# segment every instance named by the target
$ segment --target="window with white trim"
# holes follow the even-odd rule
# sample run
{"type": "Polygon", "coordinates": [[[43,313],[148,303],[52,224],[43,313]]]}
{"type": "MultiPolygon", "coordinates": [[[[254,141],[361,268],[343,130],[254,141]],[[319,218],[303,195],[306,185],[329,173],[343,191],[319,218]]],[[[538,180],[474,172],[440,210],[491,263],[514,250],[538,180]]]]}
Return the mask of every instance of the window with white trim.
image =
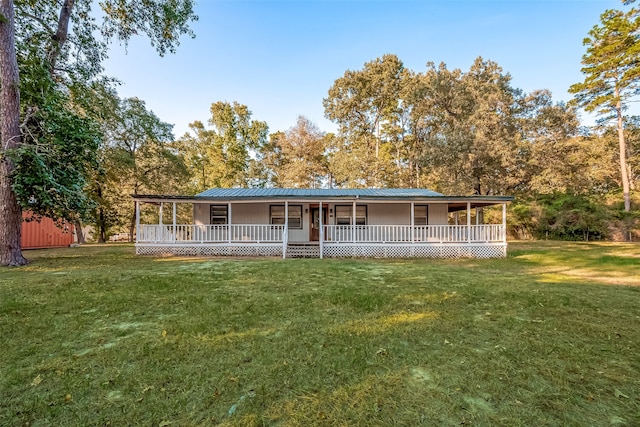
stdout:
{"type": "Polygon", "coordinates": [[[414,225],[419,226],[429,225],[428,224],[428,205],[414,205],[414,225]]]}
{"type": "MultiPolygon", "coordinates": [[[[352,212],[352,205],[335,205],[336,219],[336,225],[351,225],[353,217],[352,212]]],[[[356,225],[367,225],[367,205],[356,205],[356,225]]]]}
{"type": "MultiPolygon", "coordinates": [[[[302,205],[288,205],[288,229],[302,229],[302,205]]],[[[270,205],[270,224],[277,225],[285,225],[285,205],[270,205]]]]}
{"type": "Polygon", "coordinates": [[[210,215],[211,219],[210,224],[228,224],[228,205],[210,205],[210,215]]]}

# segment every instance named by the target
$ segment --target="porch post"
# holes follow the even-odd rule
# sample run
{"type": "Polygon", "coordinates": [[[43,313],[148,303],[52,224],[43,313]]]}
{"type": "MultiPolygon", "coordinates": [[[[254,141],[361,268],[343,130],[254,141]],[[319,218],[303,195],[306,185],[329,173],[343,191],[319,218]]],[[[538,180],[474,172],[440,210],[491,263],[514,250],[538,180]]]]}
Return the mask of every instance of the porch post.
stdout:
{"type": "Polygon", "coordinates": [[[411,233],[411,243],[414,243],[415,235],[415,229],[414,231],[415,223],[415,203],[412,201],[410,205],[411,212],[410,213],[411,233]]]}
{"type": "Polygon", "coordinates": [[[356,243],[356,201],[354,200],[352,204],[352,239],[353,243],[356,243]]]}
{"type": "Polygon", "coordinates": [[[136,218],[135,238],[136,244],[139,240],[140,236],[140,203],[141,202],[137,201],[135,202],[136,218]]]}
{"type": "Polygon", "coordinates": [[[506,224],[507,222],[506,203],[502,203],[502,240],[506,245],[507,238],[506,240],[506,224]]]}
{"type": "Polygon", "coordinates": [[[287,248],[288,242],[288,201],[285,201],[285,221],[283,233],[283,245],[282,256],[284,260],[286,257],[287,248]]]}
{"type": "Polygon", "coordinates": [[[232,214],[231,201],[227,203],[228,212],[227,225],[228,243],[230,244],[232,241],[232,214]]]}
{"type": "Polygon", "coordinates": [[[176,202],[173,202],[172,222],[173,224],[173,242],[177,241],[176,240],[176,216],[177,218],[176,209],[176,202]]]}
{"type": "Polygon", "coordinates": [[[470,202],[467,202],[467,240],[469,244],[471,241],[471,219],[470,212],[471,206],[470,202]]]}
{"type": "Polygon", "coordinates": [[[159,219],[159,225],[162,225],[163,223],[163,202],[160,202],[159,219]]]}
{"type": "Polygon", "coordinates": [[[321,260],[323,257],[323,238],[324,233],[323,226],[324,228],[323,221],[323,210],[322,201],[320,201],[319,206],[319,255],[321,260]]]}

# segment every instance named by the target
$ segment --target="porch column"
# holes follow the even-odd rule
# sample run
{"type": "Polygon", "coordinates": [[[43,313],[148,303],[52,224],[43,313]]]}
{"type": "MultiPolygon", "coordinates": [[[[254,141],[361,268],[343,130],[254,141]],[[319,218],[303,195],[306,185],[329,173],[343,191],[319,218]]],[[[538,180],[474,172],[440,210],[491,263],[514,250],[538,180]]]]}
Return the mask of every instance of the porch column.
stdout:
{"type": "Polygon", "coordinates": [[[467,202],[467,240],[469,244],[471,241],[471,219],[470,212],[471,206],[470,202],[467,202]]]}
{"type": "Polygon", "coordinates": [[[323,221],[323,210],[322,201],[320,201],[319,204],[319,255],[321,260],[323,257],[323,242],[324,238],[323,221]]]}
{"type": "Polygon", "coordinates": [[[506,245],[507,240],[506,235],[507,212],[506,211],[506,203],[502,203],[502,240],[506,245]]]}
{"type": "Polygon", "coordinates": [[[176,209],[176,202],[173,202],[172,206],[173,210],[172,215],[173,235],[173,242],[177,241],[176,240],[176,220],[177,216],[176,209]]]}
{"type": "Polygon", "coordinates": [[[288,201],[285,201],[285,221],[283,233],[283,245],[282,256],[284,260],[286,257],[287,248],[288,242],[288,201]]]}
{"type": "Polygon", "coordinates": [[[227,215],[228,213],[227,221],[227,225],[228,243],[230,244],[232,241],[232,213],[231,202],[228,202],[227,205],[228,210],[227,215]]]}
{"type": "Polygon", "coordinates": [[[411,229],[410,227],[411,233],[411,243],[414,243],[415,233],[414,227],[415,225],[415,203],[412,201],[410,205],[411,212],[410,213],[410,221],[411,229]]]}
{"type": "Polygon", "coordinates": [[[353,243],[356,243],[356,202],[354,199],[352,206],[352,239],[353,243]]]}
{"type": "Polygon", "coordinates": [[[160,202],[159,217],[159,225],[162,225],[163,223],[163,202],[160,202]]]}
{"type": "Polygon", "coordinates": [[[140,202],[136,200],[135,205],[136,222],[135,229],[135,238],[136,244],[140,239],[140,202]]]}

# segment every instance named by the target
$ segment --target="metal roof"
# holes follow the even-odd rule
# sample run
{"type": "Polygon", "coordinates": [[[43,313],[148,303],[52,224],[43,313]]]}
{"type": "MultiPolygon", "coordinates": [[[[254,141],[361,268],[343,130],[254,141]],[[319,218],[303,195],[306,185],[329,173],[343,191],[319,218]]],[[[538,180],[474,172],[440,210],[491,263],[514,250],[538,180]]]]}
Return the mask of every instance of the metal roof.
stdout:
{"type": "Polygon", "coordinates": [[[214,188],[202,192],[194,196],[176,195],[148,195],[140,194],[132,195],[133,199],[145,203],[180,202],[185,203],[234,202],[270,201],[283,201],[287,200],[298,201],[306,200],[310,201],[353,201],[357,200],[374,202],[397,201],[422,201],[430,203],[447,203],[452,210],[465,209],[469,202],[473,207],[488,206],[512,201],[515,197],[509,196],[485,196],[481,195],[461,196],[446,196],[440,193],[426,189],[400,189],[396,188],[376,189],[306,189],[284,188],[214,188]]]}
{"type": "Polygon", "coordinates": [[[212,188],[197,194],[196,197],[231,198],[307,198],[320,197],[324,198],[331,197],[357,197],[370,198],[368,197],[396,198],[433,197],[443,196],[443,194],[426,189],[396,189],[392,188],[382,189],[308,189],[286,188],[212,188]]]}

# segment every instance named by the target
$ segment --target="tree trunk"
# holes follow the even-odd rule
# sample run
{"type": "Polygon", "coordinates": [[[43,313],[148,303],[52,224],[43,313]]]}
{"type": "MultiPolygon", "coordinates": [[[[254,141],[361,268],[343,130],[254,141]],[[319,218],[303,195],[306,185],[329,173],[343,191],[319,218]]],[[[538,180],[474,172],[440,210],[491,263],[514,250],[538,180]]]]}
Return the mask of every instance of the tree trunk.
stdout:
{"type": "Polygon", "coordinates": [[[136,228],[135,230],[136,224],[136,211],[135,206],[133,212],[129,226],[129,242],[133,243],[134,242],[135,242],[134,236],[134,232],[137,232],[136,228]]]}
{"type": "Polygon", "coordinates": [[[98,210],[99,214],[98,215],[98,243],[106,243],[106,224],[104,212],[104,210],[101,205],[98,210]]]}
{"type": "Polygon", "coordinates": [[[10,176],[14,169],[13,162],[7,157],[6,152],[19,146],[21,141],[20,124],[20,100],[18,67],[15,46],[14,13],[13,0],[0,0],[0,164],[0,265],[9,265],[14,266],[26,264],[26,260],[23,256],[21,250],[21,234],[22,212],[15,193],[12,188],[10,176]]]}
{"type": "Polygon", "coordinates": [[[620,167],[623,190],[624,204],[625,211],[629,212],[631,208],[630,187],[628,171],[628,167],[626,159],[626,146],[624,133],[622,109],[617,87],[616,88],[615,95],[618,99],[616,106],[618,135],[619,139],[619,149],[620,167]]]}
{"type": "Polygon", "coordinates": [[[65,0],[61,8],[56,33],[52,37],[54,44],[53,44],[49,53],[49,66],[50,75],[54,78],[57,60],[62,49],[67,39],[68,29],[71,13],[75,0],[65,0]]]}
{"type": "Polygon", "coordinates": [[[74,222],[75,229],[77,241],[78,244],[82,244],[86,243],[86,242],[82,227],[82,223],[80,219],[76,219],[74,222]]]}

